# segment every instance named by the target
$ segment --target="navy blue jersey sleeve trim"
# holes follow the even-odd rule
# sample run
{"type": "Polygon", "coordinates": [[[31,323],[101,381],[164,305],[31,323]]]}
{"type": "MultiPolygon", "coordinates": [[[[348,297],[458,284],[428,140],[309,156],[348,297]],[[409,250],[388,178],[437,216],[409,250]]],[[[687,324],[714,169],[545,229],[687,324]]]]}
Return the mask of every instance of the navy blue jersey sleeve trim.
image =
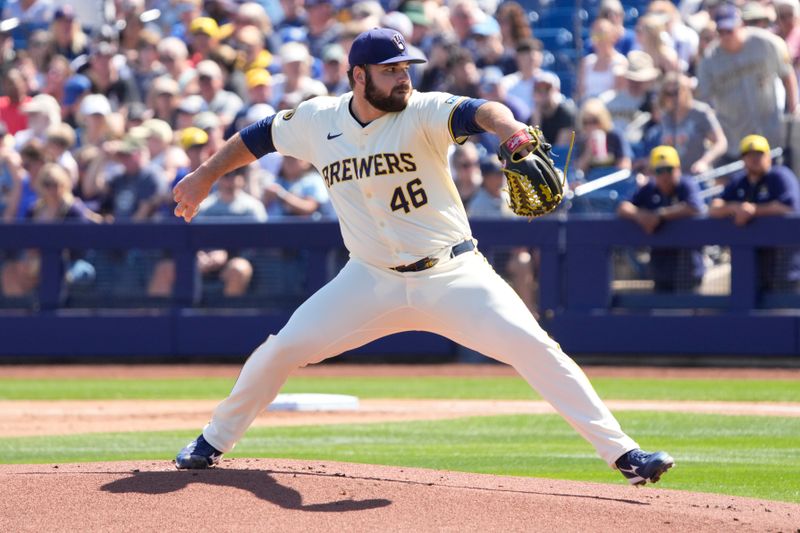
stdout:
{"type": "Polygon", "coordinates": [[[274,144],[271,128],[275,115],[271,115],[248,126],[241,130],[240,135],[244,143],[253,155],[259,158],[269,153],[275,152],[276,148],[274,144]]]}
{"type": "Polygon", "coordinates": [[[483,99],[464,98],[457,105],[450,118],[450,122],[451,132],[454,139],[458,139],[486,132],[483,128],[476,123],[475,118],[478,108],[488,101],[483,99]]]}

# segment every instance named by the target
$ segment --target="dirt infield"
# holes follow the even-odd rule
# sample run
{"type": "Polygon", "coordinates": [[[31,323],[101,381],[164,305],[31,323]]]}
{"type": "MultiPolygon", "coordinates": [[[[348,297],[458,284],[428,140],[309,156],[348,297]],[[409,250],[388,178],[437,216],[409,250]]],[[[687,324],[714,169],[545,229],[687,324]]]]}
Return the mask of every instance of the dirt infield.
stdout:
{"type": "MultiPolygon", "coordinates": [[[[0,486],[5,496],[0,499],[0,531],[318,531],[511,532],[548,531],[571,532],[685,531],[690,532],[767,531],[800,532],[800,505],[680,491],[529,478],[519,478],[331,462],[253,459],[224,459],[220,468],[197,472],[176,471],[170,462],[0,465],[0,486]]],[[[217,401],[103,401],[0,401],[0,434],[5,436],[40,435],[118,431],[145,431],[201,428],[217,401]]],[[[362,400],[358,412],[321,413],[293,412],[265,413],[253,425],[294,425],[398,421],[487,415],[554,412],[547,403],[534,401],[362,400]]],[[[0,378],[169,378],[214,376],[236,378],[240,366],[149,366],[64,366],[0,367],[0,378]]],[[[390,366],[323,365],[298,370],[299,375],[338,376],[402,375],[495,376],[516,374],[504,365],[390,366]]],[[[608,401],[613,410],[651,410],[771,416],[800,416],[800,405],[787,403],[673,402],[608,401]]],[[[606,376],[669,377],[691,379],[723,378],[800,379],[800,370],[740,369],[630,369],[591,367],[586,370],[590,377],[606,376]]]]}
{"type": "Polygon", "coordinates": [[[0,498],[0,531],[100,531],[131,532],[262,531],[299,532],[317,531],[478,532],[525,532],[538,531],[623,533],[645,531],[728,532],[775,531],[794,532],[800,522],[800,506],[786,503],[657,489],[528,478],[519,478],[342,463],[239,459],[223,461],[221,468],[197,472],[177,471],[168,463],[104,463],[72,465],[0,466],[0,486],[13,497],[0,498]]]}

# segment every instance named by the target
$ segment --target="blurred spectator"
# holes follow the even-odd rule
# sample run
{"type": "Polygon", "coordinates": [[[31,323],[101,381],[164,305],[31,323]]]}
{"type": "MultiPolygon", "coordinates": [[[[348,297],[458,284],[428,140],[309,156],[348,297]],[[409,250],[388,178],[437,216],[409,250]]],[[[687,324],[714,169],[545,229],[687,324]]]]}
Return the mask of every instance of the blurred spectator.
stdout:
{"type": "MultiPolygon", "coordinates": [[[[676,52],[678,61],[677,65],[680,70],[685,71],[697,53],[699,42],[699,38],[697,32],[689,26],[683,23],[680,12],[671,0],[654,0],[648,5],[647,15],[653,15],[663,20],[667,34],[667,43],[670,49],[676,52]]],[[[666,72],[661,57],[652,54],[656,67],[666,72]]],[[[666,61],[672,61],[668,57],[666,61]]],[[[673,54],[667,53],[669,57],[673,54]]]]}
{"type": "Polygon", "coordinates": [[[453,94],[473,98],[479,97],[480,74],[474,62],[472,55],[466,49],[458,49],[450,56],[447,66],[448,75],[442,91],[453,94]]]}
{"type": "Polygon", "coordinates": [[[775,12],[772,6],[768,6],[756,1],[748,1],[742,7],[742,20],[745,25],[765,29],[769,29],[775,20],[775,12]]]}
{"type": "Polygon", "coordinates": [[[230,125],[225,129],[224,138],[228,139],[243,128],[252,123],[252,115],[254,108],[260,114],[264,114],[259,119],[274,113],[275,111],[269,103],[272,95],[271,86],[271,76],[268,71],[259,69],[254,69],[247,72],[246,76],[247,92],[247,103],[238,113],[230,125]]]}
{"type": "Polygon", "coordinates": [[[145,30],[140,32],[138,42],[135,51],[131,55],[135,55],[135,59],[129,62],[131,69],[133,80],[137,88],[137,93],[144,98],[149,93],[153,80],[166,74],[166,69],[159,61],[159,56],[157,48],[160,41],[160,36],[152,31],[145,30]]]}
{"type": "Polygon", "coordinates": [[[454,38],[443,35],[438,35],[432,42],[428,57],[419,86],[414,87],[423,92],[432,91],[442,91],[446,81],[448,70],[448,63],[451,55],[455,54],[459,47],[454,38]]]}
{"type": "MultiPolygon", "coordinates": [[[[747,225],[754,217],[769,216],[779,216],[800,213],[800,187],[797,176],[786,166],[772,164],[769,141],[764,137],[759,135],[747,135],[740,141],[739,149],[744,166],[743,170],[733,175],[719,198],[712,200],[709,214],[713,217],[732,217],[735,224],[740,226],[747,225]]],[[[760,282],[762,288],[774,290],[797,290],[800,286],[800,251],[771,248],[761,250],[759,254],[760,282]]]]}
{"type": "Polygon", "coordinates": [[[519,44],[533,37],[527,13],[523,7],[517,2],[513,0],[509,0],[501,3],[496,10],[495,17],[499,24],[503,46],[507,50],[515,50],[519,44]]]}
{"type": "Polygon", "coordinates": [[[165,67],[171,78],[178,83],[179,94],[189,94],[189,89],[196,85],[196,73],[192,64],[188,58],[188,50],[184,42],[175,37],[169,37],[160,41],[157,47],[159,58],[159,62],[165,67]]]}
{"type": "Polygon", "coordinates": [[[236,34],[245,27],[250,26],[257,28],[265,38],[269,40],[267,36],[273,34],[273,29],[272,22],[264,6],[260,3],[251,1],[239,4],[238,8],[232,22],[233,27],[232,34],[236,34]]]}
{"type": "Polygon", "coordinates": [[[590,36],[594,51],[582,58],[578,67],[575,94],[575,99],[579,102],[586,98],[597,96],[606,91],[614,88],[616,73],[627,69],[627,59],[614,48],[615,44],[619,37],[618,31],[610,21],[600,18],[595,20],[591,27],[590,36]]]}
{"type": "MultiPolygon", "coordinates": [[[[222,176],[217,183],[213,192],[201,203],[196,219],[201,222],[264,222],[268,219],[263,203],[243,190],[246,180],[247,166],[222,176]]],[[[223,295],[227,297],[237,297],[245,294],[253,276],[253,266],[247,258],[248,252],[220,249],[197,251],[198,270],[205,280],[218,279],[223,282],[223,295]]],[[[148,285],[149,296],[163,297],[172,294],[175,278],[175,262],[171,259],[162,259],[157,263],[152,277],[148,285]]]]}
{"type": "Polygon", "coordinates": [[[10,68],[0,80],[3,96],[0,96],[0,120],[5,124],[7,132],[12,135],[23,129],[27,128],[27,117],[20,107],[31,99],[27,94],[27,85],[20,71],[14,68],[10,68]]]}
{"type": "Polygon", "coordinates": [[[49,0],[6,0],[2,9],[2,20],[14,18],[18,19],[22,23],[32,24],[43,23],[50,23],[53,17],[54,11],[53,1],[49,0]]]}
{"type": "Polygon", "coordinates": [[[52,86],[48,83],[47,93],[56,98],[61,104],[61,115],[62,121],[69,123],[72,127],[77,127],[77,121],[76,117],[80,102],[83,97],[91,91],[91,81],[85,76],[79,74],[67,77],[62,83],[61,79],[65,74],[68,75],[69,67],[67,66],[67,72],[49,74],[55,70],[54,64],[48,74],[48,79],[58,76],[58,80],[53,79],[52,86]]]}
{"type": "MultiPolygon", "coordinates": [[[[719,43],[711,48],[698,66],[698,99],[711,105],[715,109],[723,130],[729,138],[741,138],[753,132],[765,136],[772,145],[781,145],[784,133],[781,119],[784,109],[779,105],[775,82],[780,79],[785,89],[786,97],[785,112],[794,113],[797,101],[797,79],[790,64],[785,44],[770,33],[760,29],[744,27],[738,9],[726,4],[717,7],[714,15],[719,35],[719,43]]],[[[736,146],[728,144],[727,160],[737,159],[736,146]]]]}
{"type": "Polygon", "coordinates": [[[456,0],[449,4],[449,21],[457,39],[461,46],[467,48],[470,52],[474,52],[475,48],[475,44],[472,40],[472,28],[486,16],[480,9],[474,0],[456,0]]]}
{"type": "Polygon", "coordinates": [[[334,96],[338,96],[350,91],[349,82],[347,76],[348,63],[346,55],[342,46],[338,44],[332,44],[327,46],[323,49],[322,56],[323,66],[322,81],[327,89],[329,95],[334,96]]]}
{"type": "Polygon", "coordinates": [[[112,157],[122,165],[122,171],[104,180],[102,174],[98,175],[100,179],[94,185],[102,200],[100,208],[107,221],[144,221],[150,219],[157,209],[165,191],[163,179],[148,165],[149,153],[143,141],[130,135],[120,141],[108,141],[102,146],[106,157],[112,157]]]}
{"type": "Polygon", "coordinates": [[[426,54],[429,53],[429,46],[431,38],[431,32],[432,22],[426,12],[426,8],[423,2],[416,0],[408,0],[401,5],[400,11],[408,17],[412,24],[412,32],[410,37],[406,39],[407,42],[423,50],[426,54]]]}
{"type": "Polygon", "coordinates": [[[129,102],[141,100],[137,87],[130,77],[122,77],[117,63],[114,59],[118,51],[117,46],[110,41],[100,41],[93,46],[89,54],[89,67],[79,72],[89,78],[92,83],[92,93],[105,95],[113,110],[118,110],[129,102]]]}
{"type": "Polygon", "coordinates": [[[467,207],[467,213],[470,218],[510,218],[515,216],[509,205],[509,199],[505,187],[505,177],[499,162],[493,155],[485,157],[479,166],[482,177],[482,184],[472,197],[467,207]]]}
{"type": "Polygon", "coordinates": [[[54,52],[65,57],[71,61],[88,52],[89,40],[87,35],[83,32],[80,22],[76,19],[76,15],[73,7],[69,4],[62,4],[55,12],[53,20],[50,27],[50,31],[52,35],[54,52]]]}
{"type": "MultiPolygon", "coordinates": [[[[214,192],[200,204],[197,217],[199,221],[264,222],[268,219],[263,203],[243,190],[246,180],[247,166],[221,177],[214,192]]],[[[241,296],[246,292],[253,275],[253,265],[241,252],[226,250],[198,251],[198,267],[202,275],[207,277],[217,275],[223,283],[223,295],[227,297],[241,296]]]]}
{"type": "Polygon", "coordinates": [[[52,96],[45,94],[38,94],[24,104],[21,109],[28,116],[28,126],[26,129],[19,131],[14,135],[16,148],[18,149],[32,139],[36,139],[42,142],[46,141],[46,133],[49,127],[61,123],[61,111],[58,103],[52,96]]]}
{"type": "Polygon", "coordinates": [[[236,69],[242,72],[247,72],[254,69],[263,70],[271,66],[273,62],[273,55],[265,48],[265,37],[261,30],[254,26],[244,26],[235,33],[236,45],[238,52],[238,56],[236,62],[236,69]]]}
{"type": "MultiPolygon", "coordinates": [[[[71,192],[72,186],[70,178],[64,169],[58,165],[50,163],[42,168],[36,182],[39,199],[26,214],[25,218],[31,221],[52,223],[67,220],[81,222],[91,222],[93,214],[88,212],[78,199],[74,198],[71,192]]],[[[7,297],[19,297],[27,295],[38,286],[41,266],[39,250],[29,249],[22,252],[12,260],[4,262],[0,276],[3,295],[7,297]]],[[[65,255],[65,269],[69,279],[75,263],[78,259],[74,254],[67,251],[65,255]]],[[[89,268],[93,272],[91,265],[81,260],[80,268],[85,271],[89,268]]]]}
{"type": "Polygon", "coordinates": [[[218,64],[211,60],[203,60],[196,65],[199,85],[199,92],[206,104],[209,111],[217,114],[221,122],[226,126],[231,123],[238,112],[244,104],[241,98],[236,94],[223,88],[225,82],[222,70],[218,64]]]}
{"type": "MultiPolygon", "coordinates": [[[[699,190],[694,181],[682,177],[681,166],[677,151],[669,146],[658,146],[651,151],[649,164],[650,180],[637,190],[631,200],[621,202],[616,212],[620,217],[633,220],[648,234],[654,233],[662,224],[672,220],[696,216],[703,213],[705,206],[699,195],[699,190]]],[[[697,288],[701,284],[704,271],[702,252],[698,249],[683,249],[653,248],[650,252],[649,265],[656,292],[670,292],[692,290],[697,288]]]]}
{"type": "Polygon", "coordinates": [[[71,76],[72,72],[69,61],[63,56],[53,54],[41,72],[42,79],[40,92],[51,95],[59,101],[63,101],[63,92],[67,79],[71,76]]]}
{"type": "Polygon", "coordinates": [[[283,12],[283,18],[276,26],[276,32],[280,33],[286,30],[290,30],[294,28],[303,28],[306,24],[306,13],[303,7],[304,2],[301,0],[280,0],[281,7],[283,12]]]}
{"type": "Polygon", "coordinates": [[[110,117],[112,110],[109,101],[104,95],[98,94],[90,94],[83,97],[80,103],[78,118],[79,127],[77,131],[79,139],[80,145],[100,145],[105,141],[117,137],[110,122],[110,117]]]}
{"type": "Polygon", "coordinates": [[[557,146],[564,146],[569,145],[575,126],[577,111],[573,101],[562,94],[560,90],[560,79],[556,74],[544,72],[539,75],[534,86],[534,95],[536,106],[533,115],[526,122],[530,124],[538,124],[547,141],[557,146]]]}
{"type": "MultiPolygon", "coordinates": [[[[51,35],[47,30],[35,30],[31,34],[28,40],[28,47],[25,51],[28,59],[34,70],[31,75],[36,78],[36,87],[41,88],[44,84],[44,75],[53,56],[55,55],[51,35]]],[[[17,63],[19,68],[25,55],[21,54],[18,58],[17,63]]]]}
{"type": "Polygon", "coordinates": [[[594,97],[585,101],[581,107],[579,114],[579,123],[580,127],[577,142],[577,149],[578,159],[576,165],[578,170],[585,174],[596,168],[630,169],[632,153],[630,145],[623,135],[613,128],[613,124],[610,114],[601,100],[594,97]]]}
{"type": "MultiPolygon", "coordinates": [[[[488,100],[499,102],[505,104],[512,112],[514,118],[524,123],[530,119],[530,110],[526,103],[513,95],[509,95],[506,87],[503,83],[503,73],[498,67],[490,66],[485,68],[481,76],[478,97],[488,100]]],[[[488,132],[484,132],[474,137],[484,148],[487,152],[494,153],[501,141],[495,134],[488,132]]],[[[551,74],[543,72],[540,77],[545,74],[551,74]]]]}
{"type": "MultiPolygon", "coordinates": [[[[652,58],[645,52],[640,50],[633,50],[627,57],[628,61],[627,68],[620,72],[617,88],[602,93],[599,97],[603,102],[611,115],[616,130],[625,134],[629,141],[633,139],[627,134],[628,128],[639,114],[652,112],[652,102],[654,97],[653,84],[658,78],[660,74],[659,70],[654,66],[652,58]]],[[[640,138],[641,132],[633,137],[640,138]]]]}
{"type": "Polygon", "coordinates": [[[196,65],[201,61],[209,58],[211,52],[219,43],[220,29],[215,19],[210,17],[198,17],[191,22],[187,43],[192,52],[190,59],[191,63],[196,65]]]}
{"type": "MultiPolygon", "coordinates": [[[[479,97],[489,100],[499,102],[504,104],[509,108],[516,119],[524,123],[530,117],[530,107],[521,99],[516,96],[509,94],[506,86],[503,82],[504,78],[502,71],[498,67],[490,66],[484,69],[480,78],[479,93],[479,97]]],[[[555,76],[554,74],[543,71],[538,75],[537,80],[546,76],[555,76]]]]}
{"type": "Polygon", "coordinates": [[[175,126],[175,130],[182,130],[187,127],[192,126],[195,116],[199,113],[207,109],[207,105],[201,95],[190,95],[181,99],[176,109],[175,126]]]}
{"type": "Polygon", "coordinates": [[[665,21],[664,17],[654,14],[648,14],[639,18],[635,28],[637,39],[637,44],[640,49],[648,54],[652,59],[654,66],[663,73],[674,71],[683,70],[683,69],[673,43],[664,38],[667,34],[665,21]]]}
{"type": "MultiPolygon", "coordinates": [[[[598,18],[606,19],[611,23],[618,37],[615,42],[614,48],[623,55],[627,56],[634,47],[636,37],[634,31],[625,27],[625,14],[623,6],[619,0],[603,0],[598,9],[598,18]]],[[[594,50],[588,50],[589,53],[594,50]]]]}
{"type": "MultiPolygon", "coordinates": [[[[159,119],[153,118],[145,121],[138,127],[139,133],[146,143],[150,158],[150,164],[158,168],[157,174],[164,180],[163,187],[165,191],[174,182],[178,169],[188,165],[188,159],[183,150],[173,145],[173,131],[168,123],[159,119]]],[[[134,130],[129,131],[133,134],[134,130]]]]}
{"type": "Polygon", "coordinates": [[[478,191],[482,182],[482,176],[480,170],[480,159],[478,150],[475,144],[468,140],[464,144],[455,146],[450,157],[451,173],[455,182],[456,187],[462,202],[465,207],[469,206],[472,199],[478,191]]]}
{"type": "MultiPolygon", "coordinates": [[[[284,101],[289,102],[293,97],[299,102],[310,96],[327,95],[327,90],[321,81],[313,79],[310,75],[311,64],[313,60],[307,48],[303,43],[292,42],[282,45],[279,52],[281,60],[281,73],[274,76],[272,85],[273,99],[271,103],[276,110],[287,108],[284,101]]],[[[295,106],[289,104],[289,109],[295,106]]]]}
{"type": "Polygon", "coordinates": [[[6,133],[0,141],[0,214],[3,223],[13,223],[20,215],[23,190],[27,184],[28,178],[22,165],[22,159],[20,155],[13,147],[13,138],[6,133]]]}
{"type": "Polygon", "coordinates": [[[535,104],[533,97],[533,85],[537,75],[542,72],[541,67],[543,60],[543,43],[537,39],[533,39],[523,42],[518,45],[516,49],[515,59],[519,70],[506,76],[503,83],[508,87],[508,93],[515,96],[525,102],[530,109],[535,109],[535,104]]]}
{"type": "MultiPolygon", "coordinates": [[[[173,14],[177,16],[168,33],[172,37],[178,38],[183,43],[188,45],[189,39],[189,31],[191,27],[192,21],[198,18],[202,15],[202,0],[176,0],[173,4],[173,14]]],[[[167,13],[162,14],[167,16],[167,13]]]]}
{"type": "Polygon", "coordinates": [[[70,150],[72,149],[76,141],[75,133],[72,127],[65,123],[59,123],[50,126],[45,133],[45,151],[47,160],[56,163],[66,170],[71,180],[71,191],[77,186],[79,174],[78,165],[70,150]]]}
{"type": "MultiPolygon", "coordinates": [[[[307,29],[307,41],[309,50],[314,57],[319,57],[324,47],[335,42],[339,32],[338,23],[335,17],[333,2],[329,0],[305,0],[305,6],[307,17],[306,25],[307,29]]],[[[373,25],[377,25],[378,21],[376,20],[373,25]]],[[[354,8],[359,4],[356,4],[352,7],[354,8]]]]}
{"type": "Polygon", "coordinates": [[[800,70],[800,2],[797,0],[775,0],[773,2],[776,12],[776,20],[775,33],[785,41],[789,52],[791,61],[796,73],[800,70]]]}
{"type": "MultiPolygon", "coordinates": [[[[476,24],[472,29],[477,48],[476,66],[481,69],[491,66],[497,67],[502,71],[504,75],[511,74],[517,70],[517,63],[515,57],[507,52],[503,44],[500,26],[496,19],[488,15],[483,21],[476,24]]],[[[510,48],[510,50],[515,50],[515,48],[510,48]]]]}
{"type": "Polygon", "coordinates": [[[284,155],[279,173],[275,180],[265,184],[263,190],[263,201],[270,217],[303,216],[317,218],[334,216],[329,197],[323,181],[316,170],[308,162],[284,155]]]}
{"type": "Polygon", "coordinates": [[[682,173],[687,174],[699,174],[712,168],[714,161],[725,154],[728,145],[726,137],[713,110],[707,104],[694,100],[692,92],[692,82],[686,75],[671,72],[664,78],[659,95],[659,104],[661,108],[662,143],[675,147],[680,157],[682,173]]]}
{"type": "Polygon", "coordinates": [[[697,67],[707,51],[711,49],[711,45],[716,44],[718,37],[715,20],[709,18],[705,24],[701,28],[699,32],[698,54],[694,57],[691,72],[696,74],[697,67]]]}
{"type": "Polygon", "coordinates": [[[196,115],[192,121],[192,125],[203,130],[208,136],[208,151],[212,154],[221,149],[224,143],[224,128],[222,123],[217,114],[210,111],[205,111],[196,115]]]}
{"type": "Polygon", "coordinates": [[[177,82],[169,76],[165,75],[154,79],[151,84],[146,101],[149,107],[152,111],[153,118],[159,119],[164,121],[174,128],[177,128],[177,117],[179,101],[179,86],[177,82]]]}
{"type": "Polygon", "coordinates": [[[141,17],[145,10],[145,0],[125,0],[119,4],[116,15],[118,23],[120,23],[119,36],[119,46],[123,53],[135,52],[140,42],[141,34],[144,29],[144,24],[141,17]]]}

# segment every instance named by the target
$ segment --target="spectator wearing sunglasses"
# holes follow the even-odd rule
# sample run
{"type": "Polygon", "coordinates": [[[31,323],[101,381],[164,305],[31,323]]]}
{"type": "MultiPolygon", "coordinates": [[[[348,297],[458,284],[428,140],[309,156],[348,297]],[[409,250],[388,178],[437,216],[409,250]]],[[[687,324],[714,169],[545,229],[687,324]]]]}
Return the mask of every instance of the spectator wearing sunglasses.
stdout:
{"type": "MultiPolygon", "coordinates": [[[[636,222],[646,233],[651,234],[668,221],[696,216],[704,212],[705,206],[699,195],[699,189],[694,181],[682,177],[680,158],[674,147],[662,145],[651,150],[648,182],[637,190],[630,200],[621,202],[617,209],[618,216],[636,222]]],[[[700,249],[687,249],[653,248],[650,252],[649,268],[656,292],[691,291],[700,286],[704,272],[702,253],[700,249]]]]}
{"type": "MultiPolygon", "coordinates": [[[[714,16],[719,36],[717,44],[711,46],[698,66],[698,99],[713,106],[716,111],[722,128],[730,138],[739,139],[754,133],[764,136],[772,146],[780,146],[785,131],[781,119],[784,113],[794,114],[797,102],[797,84],[786,43],[767,30],[744,26],[739,10],[732,5],[724,4],[716,8],[714,16]],[[779,79],[783,87],[786,98],[780,98],[777,89],[779,79]]],[[[737,145],[728,145],[725,162],[739,159],[737,145]]]]}

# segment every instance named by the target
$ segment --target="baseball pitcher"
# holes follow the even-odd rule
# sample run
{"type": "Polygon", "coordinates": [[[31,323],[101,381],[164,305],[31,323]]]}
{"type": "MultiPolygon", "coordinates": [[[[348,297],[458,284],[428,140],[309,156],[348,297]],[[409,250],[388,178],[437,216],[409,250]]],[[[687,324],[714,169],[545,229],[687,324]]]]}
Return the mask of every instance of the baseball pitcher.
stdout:
{"type": "Polygon", "coordinates": [[[469,135],[489,131],[506,140],[499,148],[509,182],[512,206],[521,216],[537,216],[551,210],[561,199],[560,177],[548,155],[549,147],[538,130],[517,121],[503,104],[439,93],[414,92],[408,73],[411,64],[426,62],[410,52],[401,34],[393,30],[375,28],[356,37],[349,54],[351,92],[338,97],[316,97],[291,110],[271,115],[237,133],[211,158],[175,186],[175,215],[191,221],[217,178],[272,151],[310,161],[321,173],[337,214],[350,260],[337,276],[300,306],[280,332],[267,338],[250,356],[229,396],[219,404],[201,435],[178,453],[176,467],[192,469],[211,467],[240,440],[255,417],[272,401],[293,369],[338,355],[386,335],[411,330],[434,332],[514,367],[595,448],[600,457],[636,485],[657,481],[675,462],[666,452],[645,453],[622,429],[581,370],[543,330],[512,288],[496,273],[479,252],[447,164],[448,145],[465,141],[469,135]]]}

